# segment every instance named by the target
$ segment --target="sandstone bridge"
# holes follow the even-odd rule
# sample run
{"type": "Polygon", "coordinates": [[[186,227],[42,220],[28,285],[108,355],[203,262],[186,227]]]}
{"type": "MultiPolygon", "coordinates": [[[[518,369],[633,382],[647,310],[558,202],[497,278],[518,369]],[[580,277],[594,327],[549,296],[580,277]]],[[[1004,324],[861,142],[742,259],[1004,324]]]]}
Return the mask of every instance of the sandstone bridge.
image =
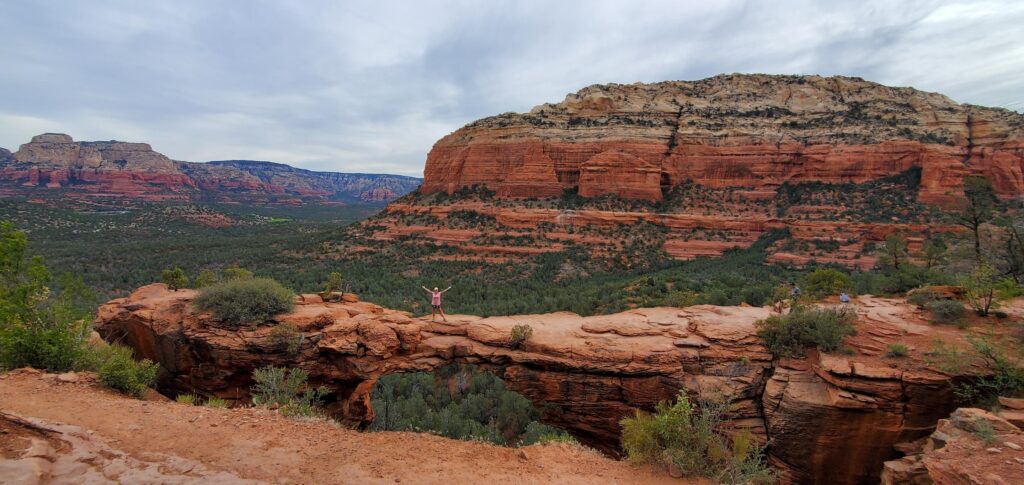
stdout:
{"type": "Polygon", "coordinates": [[[311,383],[331,388],[328,410],[341,423],[364,428],[374,419],[370,400],[377,378],[392,373],[430,370],[448,363],[472,363],[497,373],[508,386],[538,404],[544,422],[566,429],[584,443],[613,455],[619,455],[619,420],[637,409],[651,410],[661,400],[672,400],[682,388],[695,396],[729,395],[735,400],[727,418],[730,426],[748,429],[768,444],[768,460],[792,483],[876,483],[884,461],[901,456],[893,446],[925,436],[955,408],[949,377],[926,365],[923,354],[937,337],[951,343],[964,339],[961,329],[928,325],[915,307],[902,301],[868,297],[858,299],[857,335],[846,338],[850,354],[809,353],[802,359],[773,359],[756,335],[754,322],[769,315],[768,309],[749,307],[644,308],[612,315],[584,317],[569,313],[499,317],[450,316],[448,324],[434,323],[352,298],[345,302],[325,303],[316,295],[299,295],[295,312],[275,318],[298,328],[302,336],[298,352],[281,351],[269,336],[272,326],[225,328],[191,306],[194,290],[169,291],[163,284],[152,284],[100,307],[95,328],[106,340],[124,343],[165,369],[158,386],[167,395],[190,392],[247,403],[253,369],[268,365],[300,367],[308,371],[311,383]],[[533,336],[517,349],[509,345],[511,327],[523,323],[533,327],[533,336]],[[900,342],[912,349],[906,359],[885,359],[886,344],[900,342]]]}

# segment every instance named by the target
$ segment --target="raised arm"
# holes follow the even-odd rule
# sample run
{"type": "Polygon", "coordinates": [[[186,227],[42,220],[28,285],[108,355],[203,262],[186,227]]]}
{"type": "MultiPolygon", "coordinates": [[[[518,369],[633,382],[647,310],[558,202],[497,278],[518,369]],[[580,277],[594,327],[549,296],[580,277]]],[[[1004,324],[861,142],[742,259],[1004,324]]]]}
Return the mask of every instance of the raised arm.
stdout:
{"type": "Polygon", "coordinates": [[[431,290],[430,290],[424,286],[421,286],[421,287],[424,291],[431,292],[431,290]]]}
{"type": "Polygon", "coordinates": [[[453,286],[449,286],[449,287],[442,291],[441,293],[443,293],[449,291],[452,287],[453,286]]]}

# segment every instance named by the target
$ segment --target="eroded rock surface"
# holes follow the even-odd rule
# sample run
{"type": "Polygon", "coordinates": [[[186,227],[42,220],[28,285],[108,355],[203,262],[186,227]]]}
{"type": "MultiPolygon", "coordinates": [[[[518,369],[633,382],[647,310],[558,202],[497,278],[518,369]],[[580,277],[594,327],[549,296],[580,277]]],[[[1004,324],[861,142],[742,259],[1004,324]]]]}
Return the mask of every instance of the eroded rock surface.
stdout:
{"type": "Polygon", "coordinates": [[[1016,425],[992,413],[977,408],[959,408],[947,419],[940,420],[934,432],[926,438],[911,445],[918,451],[898,460],[886,461],[882,475],[882,483],[886,485],[909,484],[930,484],[947,485],[960,484],[983,485],[999,485],[1024,482],[1024,432],[1016,425]]]}
{"type": "Polygon", "coordinates": [[[767,308],[705,306],[639,309],[612,315],[584,317],[569,313],[481,318],[453,314],[447,323],[434,323],[366,302],[325,303],[314,295],[304,295],[293,313],[276,317],[276,323],[293,325],[302,333],[300,351],[290,355],[269,338],[272,325],[228,330],[192,307],[193,290],[168,291],[163,284],[153,284],[101,306],[95,326],[105,339],[133,346],[140,356],[158,361],[167,372],[160,385],[167,394],[196,391],[239,401],[247,400],[253,369],[267,365],[300,366],[309,372],[312,382],[333,389],[329,408],[336,418],[352,426],[366,426],[374,417],[369,401],[377,378],[390,373],[429,370],[447,363],[473,363],[497,372],[513,390],[522,393],[539,406],[546,422],[563,427],[589,445],[618,454],[619,420],[637,408],[651,410],[658,401],[671,400],[683,388],[696,396],[732,395],[735,400],[729,422],[769,441],[769,460],[793,482],[870,483],[877,480],[884,461],[900,456],[892,446],[925,436],[954,408],[947,376],[926,363],[924,354],[936,339],[963,345],[961,329],[927,325],[916,307],[900,301],[869,297],[858,298],[858,335],[846,339],[851,354],[810,353],[803,359],[774,362],[755,334],[755,322],[769,315],[767,308]],[[515,324],[530,324],[534,336],[519,348],[509,348],[510,331],[515,324]],[[899,342],[909,346],[909,357],[897,359],[884,356],[886,344],[899,342]]]}

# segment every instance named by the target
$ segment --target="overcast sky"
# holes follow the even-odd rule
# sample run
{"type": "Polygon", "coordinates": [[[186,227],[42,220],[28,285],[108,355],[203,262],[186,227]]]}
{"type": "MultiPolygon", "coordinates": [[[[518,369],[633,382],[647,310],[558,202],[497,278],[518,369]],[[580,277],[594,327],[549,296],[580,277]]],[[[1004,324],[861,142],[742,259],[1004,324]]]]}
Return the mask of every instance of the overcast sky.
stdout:
{"type": "Polygon", "coordinates": [[[179,160],[252,159],[280,161],[315,170],[377,172],[421,175],[426,154],[435,140],[475,119],[502,112],[525,111],[594,83],[699,79],[721,73],[752,72],[859,76],[877,82],[941,92],[960,102],[1024,109],[1024,1],[626,1],[275,1],[74,1],[0,0],[0,146],[13,150],[39,132],[65,132],[80,140],[146,141],[162,153],[179,160]]]}

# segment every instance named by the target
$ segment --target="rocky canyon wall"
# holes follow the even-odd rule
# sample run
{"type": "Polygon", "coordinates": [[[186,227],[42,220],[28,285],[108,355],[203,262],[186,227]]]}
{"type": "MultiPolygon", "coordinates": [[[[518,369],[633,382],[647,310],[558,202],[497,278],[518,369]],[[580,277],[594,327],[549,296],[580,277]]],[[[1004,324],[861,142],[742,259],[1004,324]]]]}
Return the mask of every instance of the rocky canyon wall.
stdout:
{"type": "Polygon", "coordinates": [[[943,95],[906,88],[889,87],[855,78],[839,77],[749,75],[722,75],[698,81],[675,81],[647,84],[589,86],[555,104],[541,104],[528,113],[509,113],[476,121],[437,141],[427,158],[423,193],[452,192],[462,187],[484,185],[504,197],[549,197],[571,188],[586,196],[613,194],[631,199],[660,200],[668,187],[687,180],[713,187],[737,186],[772,190],[786,182],[856,183],[896,174],[916,166],[923,169],[919,197],[924,202],[950,202],[960,195],[963,176],[974,173],[988,177],[1001,197],[1020,198],[1024,193],[1024,116],[1007,110],[958,104],[943,95]]]}
{"type": "MultiPolygon", "coordinates": [[[[191,391],[246,403],[253,369],[270,364],[307,369],[312,383],[331,388],[329,409],[336,418],[350,426],[365,426],[374,418],[370,400],[376,379],[389,373],[430,370],[447,363],[472,363],[495,371],[513,389],[540,405],[545,422],[563,427],[587,444],[613,454],[619,453],[619,420],[637,409],[651,410],[658,401],[673,399],[682,388],[695,397],[731,396],[734,403],[727,422],[733,429],[747,429],[768,445],[769,460],[792,483],[875,483],[885,461],[900,457],[895,445],[924,437],[954,408],[949,376],[936,369],[924,355],[936,340],[963,346],[965,331],[954,327],[929,325],[916,307],[897,300],[861,296],[857,301],[857,335],[845,339],[849,353],[825,354],[811,351],[801,359],[773,360],[755,333],[754,322],[769,315],[766,308],[698,306],[685,308],[652,308],[586,318],[570,313],[499,317],[449,316],[450,323],[434,323],[352,298],[340,303],[325,303],[316,295],[302,295],[294,313],[276,317],[276,322],[294,325],[302,335],[299,351],[290,354],[270,339],[271,326],[226,328],[192,307],[193,290],[170,291],[156,283],[100,307],[95,327],[105,339],[131,345],[139,355],[157,361],[165,371],[159,387],[169,395],[191,391]],[[523,346],[513,349],[508,342],[512,326],[526,323],[535,330],[523,346]],[[902,343],[910,349],[907,358],[890,358],[884,354],[889,343],[902,343]]],[[[1022,309],[1012,304],[1007,310],[1016,315],[1022,309]]],[[[980,371],[967,365],[965,374],[980,371]]]]}

